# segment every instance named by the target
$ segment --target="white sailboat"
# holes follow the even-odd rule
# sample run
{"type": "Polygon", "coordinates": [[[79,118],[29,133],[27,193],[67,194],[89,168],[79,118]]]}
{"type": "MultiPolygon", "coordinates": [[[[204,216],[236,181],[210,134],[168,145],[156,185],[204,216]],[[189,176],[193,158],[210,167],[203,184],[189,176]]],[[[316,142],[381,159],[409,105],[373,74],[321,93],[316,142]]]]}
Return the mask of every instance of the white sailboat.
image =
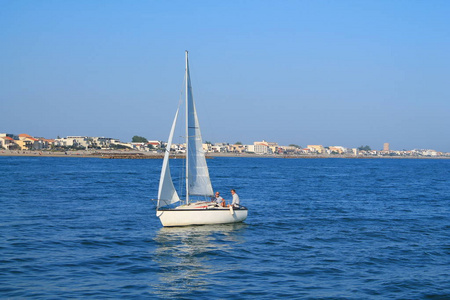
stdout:
{"type": "Polygon", "coordinates": [[[248,209],[242,206],[238,208],[217,206],[215,202],[205,201],[205,199],[210,199],[214,195],[206,162],[205,155],[202,145],[202,139],[191,87],[188,57],[188,50],[185,54],[186,63],[185,76],[186,124],[186,173],[185,177],[186,197],[184,204],[174,186],[170,172],[169,163],[170,150],[179,112],[180,106],[178,106],[169,136],[164,157],[159,186],[156,215],[159,217],[163,226],[179,226],[236,223],[244,221],[247,217],[248,209]],[[193,198],[203,197],[203,201],[192,201],[193,198]]]}

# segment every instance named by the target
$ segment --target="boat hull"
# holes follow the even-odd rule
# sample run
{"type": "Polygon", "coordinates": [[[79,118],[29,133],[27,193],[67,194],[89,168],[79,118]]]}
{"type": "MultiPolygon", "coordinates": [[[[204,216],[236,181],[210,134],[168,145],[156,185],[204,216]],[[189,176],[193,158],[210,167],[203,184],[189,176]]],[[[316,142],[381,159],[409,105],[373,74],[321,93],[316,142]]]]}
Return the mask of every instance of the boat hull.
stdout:
{"type": "Polygon", "coordinates": [[[220,224],[235,223],[244,221],[247,217],[248,211],[246,208],[234,209],[225,208],[209,209],[181,209],[177,208],[175,209],[158,209],[156,213],[160,220],[163,226],[167,227],[170,226],[182,226],[197,225],[220,224]]]}

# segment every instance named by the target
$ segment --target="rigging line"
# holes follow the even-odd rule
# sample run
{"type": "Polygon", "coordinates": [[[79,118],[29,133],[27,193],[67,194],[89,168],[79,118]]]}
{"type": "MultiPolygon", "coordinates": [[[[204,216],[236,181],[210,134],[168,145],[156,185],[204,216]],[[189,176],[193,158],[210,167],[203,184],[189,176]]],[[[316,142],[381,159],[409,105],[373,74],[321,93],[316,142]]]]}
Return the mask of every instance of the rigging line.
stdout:
{"type": "MultiPolygon", "coordinates": [[[[179,180],[178,185],[180,193],[180,201],[184,194],[185,199],[186,197],[186,182],[185,178],[186,174],[186,169],[187,167],[185,162],[186,160],[185,158],[181,164],[181,168],[179,168],[179,172],[178,176],[179,180]]],[[[181,105],[185,105],[185,101],[184,96],[186,92],[186,81],[187,73],[183,72],[184,74],[183,79],[181,85],[180,91],[179,108],[181,105]]],[[[183,135],[178,136],[184,141],[180,143],[178,144],[184,144],[186,137],[183,135]]],[[[187,155],[186,150],[185,148],[185,156],[187,155]]],[[[184,116],[184,113],[179,115],[184,116]]],[[[187,107],[185,107],[185,108],[187,112],[187,107]]]]}
{"type": "Polygon", "coordinates": [[[181,85],[180,94],[179,102],[178,107],[180,107],[180,106],[183,102],[184,98],[183,100],[184,84],[186,78],[186,74],[184,74],[184,77],[181,85]]]}

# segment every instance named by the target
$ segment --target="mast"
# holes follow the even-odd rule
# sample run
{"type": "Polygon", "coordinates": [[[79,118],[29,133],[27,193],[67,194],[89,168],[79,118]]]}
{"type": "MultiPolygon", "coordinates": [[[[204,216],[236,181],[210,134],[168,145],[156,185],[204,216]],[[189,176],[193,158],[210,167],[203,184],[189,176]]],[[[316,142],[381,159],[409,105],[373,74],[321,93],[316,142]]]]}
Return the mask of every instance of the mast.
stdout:
{"type": "Polygon", "coordinates": [[[188,146],[189,148],[188,141],[189,138],[188,133],[188,125],[189,127],[188,118],[189,115],[188,110],[188,102],[189,82],[189,73],[188,56],[188,52],[186,49],[185,54],[186,65],[185,69],[186,75],[185,73],[186,83],[186,89],[185,93],[186,103],[186,110],[185,108],[186,114],[186,146],[185,153],[186,173],[186,204],[190,203],[189,202],[189,177],[188,150],[188,146]]]}

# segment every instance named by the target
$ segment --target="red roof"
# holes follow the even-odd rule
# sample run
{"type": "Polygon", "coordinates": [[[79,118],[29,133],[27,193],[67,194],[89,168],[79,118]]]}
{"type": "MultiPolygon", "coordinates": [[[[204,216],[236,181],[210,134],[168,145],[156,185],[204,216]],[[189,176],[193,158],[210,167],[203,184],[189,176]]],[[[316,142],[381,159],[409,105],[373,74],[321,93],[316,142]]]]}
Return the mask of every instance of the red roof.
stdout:
{"type": "Polygon", "coordinates": [[[50,143],[52,143],[56,141],[53,139],[49,139],[41,138],[40,140],[50,143]]]}

